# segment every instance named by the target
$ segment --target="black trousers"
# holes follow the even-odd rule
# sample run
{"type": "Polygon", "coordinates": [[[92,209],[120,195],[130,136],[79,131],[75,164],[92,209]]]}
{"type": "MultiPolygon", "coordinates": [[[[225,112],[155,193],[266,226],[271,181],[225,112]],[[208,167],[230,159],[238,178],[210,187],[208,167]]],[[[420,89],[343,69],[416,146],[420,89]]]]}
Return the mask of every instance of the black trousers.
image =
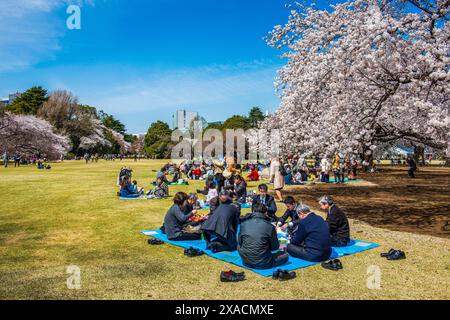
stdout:
{"type": "Polygon", "coordinates": [[[201,234],[199,233],[192,233],[182,232],[175,238],[169,240],[176,241],[193,240],[200,240],[201,238],[201,234]]]}
{"type": "Polygon", "coordinates": [[[349,241],[348,239],[343,239],[335,235],[331,235],[331,246],[334,247],[344,247],[348,245],[349,241]]]}
{"type": "Polygon", "coordinates": [[[410,168],[408,171],[408,176],[412,178],[415,178],[415,174],[413,173],[417,170],[414,168],[410,168]]]}
{"type": "Polygon", "coordinates": [[[290,255],[286,252],[280,251],[273,254],[273,267],[277,267],[282,265],[288,262],[289,256],[290,255]]]}
{"type": "Polygon", "coordinates": [[[217,237],[217,235],[214,235],[218,238],[213,241],[211,241],[212,234],[210,232],[204,231],[203,232],[204,236],[207,243],[207,249],[209,249],[215,252],[231,251],[235,251],[236,250],[236,246],[232,246],[226,242],[226,240],[220,237],[217,237]]]}
{"type": "Polygon", "coordinates": [[[291,256],[308,261],[314,262],[318,262],[326,260],[330,257],[331,253],[331,248],[321,256],[319,257],[315,255],[310,254],[306,249],[304,246],[299,245],[289,244],[287,247],[287,251],[291,256]]]}

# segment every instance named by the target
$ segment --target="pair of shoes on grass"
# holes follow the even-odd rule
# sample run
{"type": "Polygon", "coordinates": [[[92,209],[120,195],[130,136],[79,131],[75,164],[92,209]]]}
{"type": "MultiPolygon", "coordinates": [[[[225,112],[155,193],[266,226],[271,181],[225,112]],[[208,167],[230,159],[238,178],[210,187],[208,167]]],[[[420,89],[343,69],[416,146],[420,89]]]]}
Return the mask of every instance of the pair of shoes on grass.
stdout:
{"type": "Polygon", "coordinates": [[[220,278],[221,282],[237,282],[245,280],[245,272],[237,273],[231,270],[227,271],[222,271],[220,274],[220,278]]]}
{"type": "Polygon", "coordinates": [[[400,250],[391,249],[386,253],[381,253],[380,256],[386,258],[388,259],[386,260],[399,260],[406,259],[406,256],[404,252],[400,250]]]}
{"type": "Polygon", "coordinates": [[[285,281],[288,280],[293,279],[296,277],[296,273],[294,271],[290,271],[278,269],[273,273],[272,278],[275,280],[285,281]]]}
{"type": "Polygon", "coordinates": [[[191,257],[201,256],[205,253],[199,249],[193,248],[194,247],[190,247],[184,250],[184,255],[191,257]]]}
{"type": "Polygon", "coordinates": [[[335,259],[327,262],[322,262],[321,266],[326,269],[333,270],[333,271],[337,271],[343,269],[343,266],[340,260],[339,259],[335,259]]]}
{"type": "Polygon", "coordinates": [[[158,239],[149,239],[148,242],[148,244],[153,245],[159,245],[164,244],[164,242],[158,239]]]}

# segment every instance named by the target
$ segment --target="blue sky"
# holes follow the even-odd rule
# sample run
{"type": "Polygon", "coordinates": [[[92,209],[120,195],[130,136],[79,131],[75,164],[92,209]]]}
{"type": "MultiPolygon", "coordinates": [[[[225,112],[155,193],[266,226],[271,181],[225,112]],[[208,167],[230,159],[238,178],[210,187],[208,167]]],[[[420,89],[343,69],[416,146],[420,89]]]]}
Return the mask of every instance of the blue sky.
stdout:
{"type": "MultiPolygon", "coordinates": [[[[246,114],[251,107],[257,105],[266,110],[275,110],[279,102],[273,86],[276,71],[285,63],[279,56],[280,52],[267,46],[263,38],[276,25],[286,23],[290,11],[283,5],[289,0],[229,0],[225,1],[203,0],[178,1],[160,0],[78,0],[73,1],[57,0],[0,0],[0,97],[6,97],[9,92],[22,91],[34,85],[41,85],[50,91],[57,89],[71,90],[83,104],[89,104],[112,114],[125,123],[131,133],[145,132],[152,121],[161,120],[171,123],[172,112],[182,108],[197,111],[209,121],[223,120],[234,114],[246,114]],[[81,6],[81,30],[68,30],[66,26],[68,4],[77,4],[81,6]]],[[[320,5],[327,1],[314,1],[320,5]]]]}

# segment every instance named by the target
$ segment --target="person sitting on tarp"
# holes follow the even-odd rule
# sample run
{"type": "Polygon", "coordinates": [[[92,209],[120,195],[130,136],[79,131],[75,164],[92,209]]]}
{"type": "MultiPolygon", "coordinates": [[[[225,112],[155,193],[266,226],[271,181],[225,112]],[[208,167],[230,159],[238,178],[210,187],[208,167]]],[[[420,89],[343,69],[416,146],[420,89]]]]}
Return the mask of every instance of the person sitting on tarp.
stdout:
{"type": "Polygon", "coordinates": [[[342,247],[347,246],[350,241],[350,228],[348,220],[344,212],[338,207],[334,203],[331,197],[327,196],[323,196],[318,200],[322,210],[326,212],[327,214],[326,222],[328,223],[331,240],[331,245],[334,247],[342,247]]]}
{"type": "Polygon", "coordinates": [[[171,179],[171,183],[178,183],[181,178],[181,173],[179,168],[175,168],[175,169],[172,180],[171,179]]]}
{"type": "Polygon", "coordinates": [[[221,204],[215,209],[213,214],[201,225],[201,230],[207,243],[207,248],[213,252],[232,251],[236,250],[237,244],[237,229],[239,221],[240,211],[237,206],[232,204],[231,196],[228,191],[221,191],[220,198],[221,204]]]}
{"type": "Polygon", "coordinates": [[[181,206],[181,209],[186,215],[191,213],[195,208],[195,207],[197,204],[198,198],[196,194],[195,193],[191,193],[189,194],[188,194],[184,202],[181,206]]]}
{"type": "Polygon", "coordinates": [[[245,180],[249,182],[252,181],[259,181],[259,175],[258,170],[256,165],[253,165],[251,171],[247,176],[245,180]]]}
{"type": "Polygon", "coordinates": [[[252,202],[252,211],[254,211],[253,206],[256,204],[264,204],[267,208],[267,214],[270,220],[273,222],[277,220],[276,214],[277,208],[274,198],[266,193],[268,192],[268,188],[266,184],[262,184],[258,186],[258,188],[259,194],[254,196],[252,202]]]}
{"type": "Polygon", "coordinates": [[[169,195],[169,189],[167,184],[164,179],[160,177],[161,178],[157,178],[155,185],[155,187],[147,193],[147,196],[150,198],[155,198],[160,199],[167,198],[169,195]]]}
{"type": "Polygon", "coordinates": [[[240,204],[242,204],[246,203],[247,191],[247,184],[244,180],[240,175],[236,175],[238,176],[235,176],[234,187],[234,194],[236,197],[236,202],[240,204]]]}
{"type": "Polygon", "coordinates": [[[143,188],[138,186],[138,182],[135,180],[133,180],[132,184],[133,188],[133,192],[137,194],[142,194],[142,195],[144,194],[144,190],[143,188]]]}
{"type": "Polygon", "coordinates": [[[278,221],[277,225],[279,226],[283,226],[287,227],[288,226],[292,228],[294,225],[294,223],[299,221],[299,218],[296,209],[298,205],[294,198],[291,196],[287,196],[284,201],[284,205],[285,204],[287,208],[285,212],[281,218],[278,221]],[[285,225],[288,218],[290,218],[291,222],[287,225],[285,225]]]}
{"type": "Polygon", "coordinates": [[[283,265],[288,261],[289,257],[287,253],[280,251],[276,253],[272,253],[272,251],[278,250],[280,245],[275,227],[270,222],[269,216],[267,214],[267,207],[261,203],[254,203],[253,210],[250,218],[241,223],[240,230],[238,237],[238,251],[244,265],[251,268],[258,269],[268,269],[283,265]]]}
{"type": "Polygon", "coordinates": [[[119,193],[120,197],[125,198],[136,198],[140,196],[140,194],[134,192],[134,188],[128,176],[123,176],[121,181],[120,184],[120,191],[119,193]]]}
{"type": "Polygon", "coordinates": [[[301,259],[314,262],[318,262],[326,260],[330,257],[332,251],[329,231],[327,223],[319,216],[312,212],[308,206],[300,204],[297,207],[296,211],[299,217],[299,222],[295,224],[292,233],[291,243],[287,247],[287,252],[292,256],[301,259]]]}
{"type": "Polygon", "coordinates": [[[178,192],[174,197],[173,201],[173,205],[166,214],[164,221],[163,229],[166,234],[168,239],[173,241],[192,240],[201,240],[201,233],[190,233],[183,231],[183,227],[187,224],[192,216],[196,214],[196,211],[194,210],[187,214],[184,213],[181,208],[189,196],[183,192],[178,192]]]}

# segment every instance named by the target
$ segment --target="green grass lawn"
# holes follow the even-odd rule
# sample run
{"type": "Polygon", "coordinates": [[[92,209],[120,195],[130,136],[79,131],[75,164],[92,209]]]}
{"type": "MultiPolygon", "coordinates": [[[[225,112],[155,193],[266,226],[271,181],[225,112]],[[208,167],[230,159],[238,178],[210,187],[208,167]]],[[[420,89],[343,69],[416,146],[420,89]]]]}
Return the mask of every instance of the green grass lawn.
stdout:
{"type": "MultiPolygon", "coordinates": [[[[146,238],[138,231],[160,227],[172,200],[134,201],[121,201],[117,199],[116,177],[121,166],[128,165],[134,169],[133,178],[148,189],[156,173],[151,171],[162,166],[162,161],[122,161],[87,164],[82,161],[55,163],[52,170],[37,170],[34,166],[0,169],[0,299],[329,299],[386,299],[390,298],[449,299],[449,239],[389,231],[372,227],[357,221],[351,221],[353,237],[381,244],[380,248],[342,258],[344,269],[336,273],[324,269],[319,265],[297,270],[297,279],[282,283],[206,256],[192,258],[184,257],[182,249],[171,245],[149,246],[146,238]],[[81,268],[81,290],[68,290],[66,269],[71,264],[81,268]],[[246,271],[247,280],[240,283],[221,283],[219,279],[220,270],[246,271]],[[381,290],[367,289],[367,267],[375,265],[381,269],[381,290]],[[407,260],[390,262],[378,256],[392,247],[403,249],[407,254],[407,260]]],[[[178,191],[193,191],[203,183],[199,182],[186,186],[169,187],[172,196],[178,191]]]]}

